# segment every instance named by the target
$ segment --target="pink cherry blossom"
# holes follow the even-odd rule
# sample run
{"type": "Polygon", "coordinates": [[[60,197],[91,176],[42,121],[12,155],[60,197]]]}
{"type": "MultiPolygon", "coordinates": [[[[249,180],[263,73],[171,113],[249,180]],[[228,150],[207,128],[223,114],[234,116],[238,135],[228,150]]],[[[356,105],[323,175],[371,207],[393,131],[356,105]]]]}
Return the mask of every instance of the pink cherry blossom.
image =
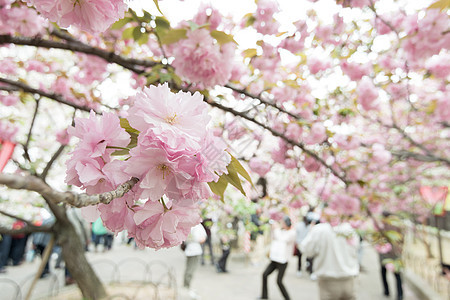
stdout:
{"type": "Polygon", "coordinates": [[[63,145],[67,145],[69,143],[70,139],[70,137],[67,131],[67,129],[64,129],[60,131],[56,134],[56,139],[59,143],[63,145]]]}
{"type": "Polygon", "coordinates": [[[250,169],[256,173],[260,176],[263,177],[270,171],[271,167],[270,163],[266,161],[264,161],[257,157],[252,157],[249,161],[249,165],[250,169]]]}
{"type": "Polygon", "coordinates": [[[215,31],[222,21],[222,17],[219,11],[210,6],[211,5],[202,4],[199,8],[199,10],[195,17],[194,17],[193,21],[199,25],[209,24],[210,29],[215,31]]]}
{"type": "Polygon", "coordinates": [[[377,143],[372,146],[372,159],[376,164],[380,165],[384,165],[390,162],[392,155],[390,152],[386,150],[382,144],[377,143]]]}
{"type": "Polygon", "coordinates": [[[355,81],[359,80],[364,76],[369,74],[371,70],[369,65],[364,65],[351,62],[344,60],[345,61],[341,61],[341,68],[344,73],[349,76],[351,80],[355,81]]]}
{"type": "Polygon", "coordinates": [[[350,215],[358,213],[360,209],[360,202],[358,199],[348,195],[344,194],[340,193],[342,194],[336,194],[333,198],[329,204],[329,207],[334,210],[340,215],[350,215]]]}
{"type": "Polygon", "coordinates": [[[1,103],[6,106],[12,106],[16,105],[19,101],[19,97],[15,95],[11,94],[5,95],[1,95],[0,93],[0,103],[1,103]]]}
{"type": "Polygon", "coordinates": [[[257,3],[257,8],[255,16],[256,19],[260,21],[267,22],[272,20],[274,13],[278,12],[279,10],[278,5],[276,1],[266,0],[259,0],[257,3]]]}
{"type": "Polygon", "coordinates": [[[201,84],[205,87],[212,87],[218,84],[222,85],[228,82],[230,78],[233,64],[233,60],[235,49],[235,44],[230,42],[222,45],[215,43],[208,30],[204,29],[198,29],[194,31],[188,31],[187,38],[182,40],[175,45],[173,54],[175,58],[173,65],[177,70],[177,73],[191,82],[201,84]]]}
{"type": "Polygon", "coordinates": [[[304,162],[303,161],[303,166],[307,172],[315,172],[319,170],[321,165],[320,164],[317,160],[312,157],[308,155],[307,157],[306,155],[304,162]]]}
{"type": "Polygon", "coordinates": [[[392,245],[390,243],[386,243],[384,244],[377,244],[374,246],[378,253],[383,254],[390,252],[392,249],[392,245]]]}
{"type": "Polygon", "coordinates": [[[446,53],[444,53],[440,55],[435,55],[428,59],[425,66],[435,77],[444,79],[448,77],[450,74],[450,54],[446,53]]]}
{"type": "Polygon", "coordinates": [[[137,244],[140,248],[149,247],[157,249],[172,247],[178,245],[187,238],[192,227],[200,223],[201,220],[197,206],[192,200],[187,199],[175,202],[170,200],[165,203],[165,207],[158,201],[147,201],[142,208],[136,208],[136,212],[134,215],[134,219],[136,226],[134,230],[129,231],[131,236],[134,236],[137,244]]]}
{"type": "Polygon", "coordinates": [[[11,123],[4,120],[0,120],[0,140],[14,142],[15,140],[15,136],[18,131],[19,128],[11,123]]]}
{"type": "Polygon", "coordinates": [[[359,83],[357,88],[358,100],[362,107],[367,111],[375,109],[378,107],[377,99],[378,97],[378,92],[372,81],[369,77],[365,76],[364,76],[359,83]]]}
{"type": "Polygon", "coordinates": [[[63,0],[59,1],[53,0],[27,0],[28,3],[32,5],[43,15],[53,22],[57,22],[62,27],[68,27],[71,25],[77,26],[81,29],[91,33],[98,33],[106,31],[112,23],[124,17],[124,14],[127,9],[127,6],[123,0],[79,0],[81,1],[63,0]]]}
{"type": "Polygon", "coordinates": [[[320,143],[326,140],[327,136],[326,129],[322,123],[318,122],[316,122],[311,126],[311,130],[308,136],[305,140],[306,143],[312,145],[310,144],[315,144],[320,143]]]}
{"type": "Polygon", "coordinates": [[[132,127],[144,133],[150,130],[172,149],[181,148],[184,146],[194,149],[200,149],[202,141],[206,138],[206,127],[210,119],[208,112],[208,106],[203,100],[203,96],[197,92],[192,95],[188,92],[179,92],[175,94],[170,91],[167,82],[163,85],[157,86],[151,86],[148,88],[144,88],[142,92],[138,92],[134,98],[134,105],[129,111],[129,122],[132,127]]]}
{"type": "Polygon", "coordinates": [[[320,59],[316,57],[311,57],[310,59],[309,57],[307,64],[311,74],[315,74],[314,75],[321,71],[324,71],[331,67],[331,63],[328,61],[324,59],[320,59]]]}
{"type": "Polygon", "coordinates": [[[46,24],[43,18],[38,15],[36,11],[25,6],[20,7],[13,7],[6,9],[0,9],[0,33],[5,34],[12,34],[15,32],[25,36],[34,36],[44,32],[44,26],[46,24]]]}

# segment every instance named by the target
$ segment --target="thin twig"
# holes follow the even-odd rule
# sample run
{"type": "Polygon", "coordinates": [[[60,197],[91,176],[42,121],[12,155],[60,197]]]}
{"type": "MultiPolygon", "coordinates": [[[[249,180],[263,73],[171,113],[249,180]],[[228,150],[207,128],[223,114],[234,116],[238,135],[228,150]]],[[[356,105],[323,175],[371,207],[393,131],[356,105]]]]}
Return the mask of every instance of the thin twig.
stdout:
{"type": "Polygon", "coordinates": [[[35,109],[30,126],[28,133],[26,142],[23,146],[24,154],[24,158],[30,162],[31,162],[31,159],[28,152],[29,143],[31,139],[32,134],[32,130],[34,126],[35,121],[38,113],[40,100],[39,97],[36,101],[35,109]]]}
{"type": "Polygon", "coordinates": [[[40,177],[45,181],[49,171],[53,164],[56,160],[62,153],[65,147],[65,145],[60,145],[60,146],[57,150],[53,155],[47,164],[45,168],[41,174],[40,177]]]}

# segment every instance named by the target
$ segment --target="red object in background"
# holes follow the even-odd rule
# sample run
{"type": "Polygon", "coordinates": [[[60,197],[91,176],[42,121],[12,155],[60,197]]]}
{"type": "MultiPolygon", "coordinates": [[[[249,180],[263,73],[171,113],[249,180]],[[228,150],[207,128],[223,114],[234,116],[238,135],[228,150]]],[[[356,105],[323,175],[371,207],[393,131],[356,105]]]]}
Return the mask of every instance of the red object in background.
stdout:
{"type": "Polygon", "coordinates": [[[0,139],[1,148],[0,149],[0,173],[2,172],[6,164],[11,157],[14,150],[16,144],[9,141],[3,141],[0,139]]]}
{"type": "Polygon", "coordinates": [[[435,214],[439,215],[443,215],[445,212],[443,207],[448,193],[448,187],[441,186],[439,187],[433,186],[435,187],[427,186],[421,186],[419,190],[423,198],[430,204],[434,207],[440,206],[439,207],[439,213],[437,213],[435,208],[435,214]]]}

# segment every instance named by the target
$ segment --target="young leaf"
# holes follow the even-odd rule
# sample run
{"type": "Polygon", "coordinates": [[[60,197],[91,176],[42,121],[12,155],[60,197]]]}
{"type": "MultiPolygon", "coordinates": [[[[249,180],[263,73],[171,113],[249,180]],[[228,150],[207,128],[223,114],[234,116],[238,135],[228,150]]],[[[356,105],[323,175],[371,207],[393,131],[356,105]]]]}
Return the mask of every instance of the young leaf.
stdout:
{"type": "Polygon", "coordinates": [[[156,7],[161,14],[163,15],[162,11],[160,9],[158,2],[158,0],[153,0],[154,4],[155,2],[156,7]]]}
{"type": "Polygon", "coordinates": [[[230,154],[231,158],[231,162],[230,163],[237,172],[249,182],[250,182],[253,187],[253,184],[250,176],[248,173],[240,163],[234,156],[230,154]]]}
{"type": "Polygon", "coordinates": [[[225,44],[231,42],[235,42],[233,43],[237,44],[232,35],[227,34],[224,32],[215,30],[211,32],[211,36],[215,39],[217,40],[217,41],[220,45],[225,44]]]}
{"type": "Polygon", "coordinates": [[[113,30],[121,29],[124,26],[129,22],[133,20],[133,19],[129,17],[125,17],[125,18],[119,20],[114,23],[111,27],[112,31],[113,30]]]}
{"type": "Polygon", "coordinates": [[[160,36],[161,43],[166,45],[171,44],[177,42],[182,39],[186,38],[187,29],[171,29],[164,35],[160,36]]]}
{"type": "Polygon", "coordinates": [[[239,177],[237,172],[232,163],[231,163],[227,166],[228,174],[223,174],[222,177],[224,177],[229,183],[235,187],[244,195],[246,195],[246,194],[243,188],[239,177]]]}
{"type": "Polygon", "coordinates": [[[228,182],[222,175],[217,182],[208,182],[208,184],[212,192],[217,195],[220,196],[222,201],[223,201],[223,196],[225,191],[228,184],[228,182]]]}
{"type": "Polygon", "coordinates": [[[132,33],[133,37],[134,40],[137,41],[139,40],[143,33],[141,31],[141,27],[139,26],[137,27],[135,27],[132,33]]]}
{"type": "Polygon", "coordinates": [[[132,38],[133,36],[133,32],[135,28],[136,27],[128,27],[130,28],[126,28],[123,32],[122,35],[122,39],[127,40],[132,38]]]}
{"type": "Polygon", "coordinates": [[[139,134],[139,131],[131,127],[128,120],[125,118],[120,118],[120,125],[122,128],[126,130],[126,132],[131,133],[139,134]]]}

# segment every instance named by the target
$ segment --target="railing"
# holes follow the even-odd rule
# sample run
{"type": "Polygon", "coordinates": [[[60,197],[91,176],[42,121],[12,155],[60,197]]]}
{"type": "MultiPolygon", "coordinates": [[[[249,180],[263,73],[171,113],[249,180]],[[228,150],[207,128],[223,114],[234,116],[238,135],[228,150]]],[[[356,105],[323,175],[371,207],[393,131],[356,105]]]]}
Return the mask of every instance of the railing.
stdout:
{"type": "MultiPolygon", "coordinates": [[[[122,300],[144,299],[155,300],[177,300],[177,288],[175,271],[165,263],[163,261],[155,260],[148,262],[139,258],[127,258],[118,262],[108,259],[102,259],[91,262],[92,267],[102,282],[104,283],[109,295],[107,299],[122,300]],[[126,287],[127,292],[124,291],[126,287]]],[[[29,285],[36,274],[31,274],[19,283],[7,278],[0,278],[0,283],[1,299],[22,300],[27,291],[29,285]]],[[[49,288],[41,289],[37,298],[38,292],[34,293],[34,298],[49,299],[54,296],[62,295],[68,290],[62,289],[64,278],[64,268],[58,272],[50,274],[45,281],[49,288]]]]}
{"type": "MultiPolygon", "coordinates": [[[[441,295],[442,299],[450,299],[450,281],[442,275],[442,269],[439,257],[439,253],[436,229],[422,226],[416,226],[414,229],[412,226],[405,236],[405,242],[403,254],[403,259],[406,268],[422,278],[433,290],[441,295]],[[430,248],[433,257],[430,257],[425,249],[423,240],[426,240],[430,248]]],[[[448,252],[444,249],[449,249],[450,241],[448,232],[442,231],[441,232],[443,251],[444,255],[448,252]]],[[[448,260],[448,257],[444,257],[443,260],[448,260]]]]}

